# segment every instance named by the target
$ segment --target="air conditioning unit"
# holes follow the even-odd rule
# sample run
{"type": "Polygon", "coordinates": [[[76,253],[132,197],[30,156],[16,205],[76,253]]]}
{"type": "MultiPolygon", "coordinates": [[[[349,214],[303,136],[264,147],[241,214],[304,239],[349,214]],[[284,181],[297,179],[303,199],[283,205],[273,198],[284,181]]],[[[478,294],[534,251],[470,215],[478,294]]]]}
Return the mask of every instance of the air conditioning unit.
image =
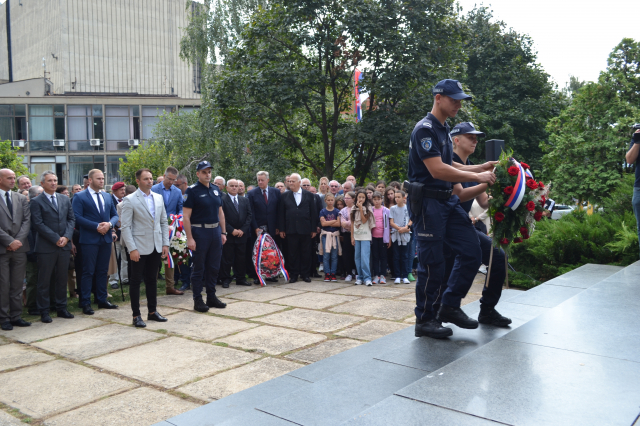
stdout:
{"type": "Polygon", "coordinates": [[[65,145],[65,140],[63,139],[55,139],[57,140],[53,140],[53,146],[56,147],[64,147],[65,145]]]}
{"type": "Polygon", "coordinates": [[[24,148],[25,146],[25,141],[23,140],[13,140],[12,142],[12,146],[18,148],[24,148]]]}
{"type": "Polygon", "coordinates": [[[131,146],[139,146],[139,140],[137,139],[129,139],[128,141],[128,145],[131,146]]]}
{"type": "Polygon", "coordinates": [[[99,147],[101,144],[101,140],[99,139],[91,139],[90,142],[90,146],[99,147]]]}

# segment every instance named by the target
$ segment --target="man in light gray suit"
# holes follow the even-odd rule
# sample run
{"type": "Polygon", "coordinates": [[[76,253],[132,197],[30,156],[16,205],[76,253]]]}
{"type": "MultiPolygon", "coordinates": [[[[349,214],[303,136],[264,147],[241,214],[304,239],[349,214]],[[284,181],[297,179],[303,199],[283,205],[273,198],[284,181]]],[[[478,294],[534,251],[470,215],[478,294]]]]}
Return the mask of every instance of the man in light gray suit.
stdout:
{"type": "Polygon", "coordinates": [[[36,230],[35,251],[38,261],[37,302],[37,307],[43,323],[52,323],[49,313],[50,301],[50,285],[54,273],[55,304],[58,317],[70,319],[75,317],[67,311],[67,275],[71,251],[71,241],[75,224],[75,218],[69,197],[56,193],[58,179],[54,171],[49,170],[42,173],[40,183],[45,192],[29,202],[32,227],[36,230]]]}
{"type": "Polygon", "coordinates": [[[163,197],[151,191],[153,179],[150,169],[141,169],[136,172],[136,179],[139,190],[125,197],[121,205],[121,234],[130,256],[132,266],[131,270],[132,274],[129,279],[131,303],[133,314],[133,325],[137,327],[146,327],[140,312],[140,284],[144,277],[146,288],[148,315],[147,320],[163,322],[168,320],[156,311],[157,299],[157,272],[160,267],[161,259],[167,258],[169,245],[168,232],[168,225],[163,197]]]}
{"type": "Polygon", "coordinates": [[[26,268],[26,254],[29,249],[28,237],[30,230],[30,212],[27,198],[20,194],[10,191],[15,185],[15,173],[8,169],[0,169],[0,322],[2,330],[12,330],[14,326],[24,327],[32,325],[21,318],[22,308],[22,289],[26,268]]]}

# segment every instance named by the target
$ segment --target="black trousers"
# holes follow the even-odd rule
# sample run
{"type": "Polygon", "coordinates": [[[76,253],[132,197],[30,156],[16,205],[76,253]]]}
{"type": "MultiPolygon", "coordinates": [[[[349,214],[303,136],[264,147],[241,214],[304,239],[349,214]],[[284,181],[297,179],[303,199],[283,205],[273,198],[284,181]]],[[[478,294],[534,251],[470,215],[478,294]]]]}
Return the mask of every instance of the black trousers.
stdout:
{"type": "Polygon", "coordinates": [[[245,255],[245,264],[250,266],[246,268],[247,273],[250,278],[257,279],[257,275],[254,268],[253,259],[253,249],[257,238],[252,231],[246,242],[245,255]]]}
{"type": "Polygon", "coordinates": [[[129,279],[131,305],[134,317],[140,316],[140,284],[144,279],[146,290],[148,313],[152,313],[156,311],[157,299],[157,277],[158,269],[161,264],[161,253],[155,250],[147,255],[141,255],[138,262],[131,261],[132,274],[129,279]]]}
{"type": "Polygon", "coordinates": [[[228,234],[226,243],[223,246],[223,252],[222,265],[219,278],[222,283],[229,283],[232,281],[231,272],[231,267],[233,267],[234,275],[236,279],[236,284],[241,284],[246,282],[246,274],[247,268],[246,259],[247,261],[246,252],[247,246],[246,239],[241,239],[228,234]]]}
{"type": "Polygon", "coordinates": [[[312,239],[310,234],[291,234],[287,233],[286,236],[288,252],[288,256],[285,264],[291,279],[297,279],[299,275],[303,278],[308,278],[310,273],[311,265],[311,253],[312,239]]]}
{"type": "Polygon", "coordinates": [[[387,245],[383,243],[383,238],[373,237],[371,245],[371,258],[372,256],[371,273],[372,277],[380,276],[381,275],[385,275],[387,267],[387,245]]]}
{"type": "Polygon", "coordinates": [[[50,294],[51,284],[53,283],[56,310],[63,310],[67,308],[67,274],[71,252],[68,250],[58,250],[52,253],[38,253],[38,273],[37,296],[37,309],[42,314],[49,312],[50,304],[50,294]]]}
{"type": "Polygon", "coordinates": [[[314,238],[311,239],[310,250],[310,265],[309,269],[308,276],[312,277],[315,272],[316,274],[320,261],[318,255],[318,246],[320,242],[320,237],[318,233],[314,238]]]}
{"type": "Polygon", "coordinates": [[[342,261],[345,275],[352,275],[352,270],[356,269],[355,262],[355,248],[351,242],[351,232],[342,232],[343,240],[341,243],[342,247],[342,261]]]}

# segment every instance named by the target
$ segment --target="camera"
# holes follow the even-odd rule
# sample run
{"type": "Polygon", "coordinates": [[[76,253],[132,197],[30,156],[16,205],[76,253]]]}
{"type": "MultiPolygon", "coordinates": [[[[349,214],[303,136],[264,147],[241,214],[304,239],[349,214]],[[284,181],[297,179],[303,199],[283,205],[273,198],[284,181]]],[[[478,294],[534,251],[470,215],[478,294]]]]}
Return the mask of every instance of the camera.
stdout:
{"type": "Polygon", "coordinates": [[[638,130],[636,129],[640,129],[640,123],[635,123],[632,127],[632,128],[638,130]]]}

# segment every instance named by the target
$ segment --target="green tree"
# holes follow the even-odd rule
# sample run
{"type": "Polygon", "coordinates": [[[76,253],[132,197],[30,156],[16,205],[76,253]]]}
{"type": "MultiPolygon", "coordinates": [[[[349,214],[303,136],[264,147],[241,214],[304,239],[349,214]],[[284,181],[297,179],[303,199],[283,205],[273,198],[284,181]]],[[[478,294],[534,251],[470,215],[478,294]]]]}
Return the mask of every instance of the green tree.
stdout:
{"type": "Polygon", "coordinates": [[[640,41],[637,42],[629,38],[624,38],[614,49],[608,58],[606,72],[602,73],[600,79],[602,83],[607,85],[617,92],[622,100],[629,103],[635,107],[640,107],[640,41]]]}
{"type": "MultiPolygon", "coordinates": [[[[547,140],[548,136],[545,127],[550,118],[558,115],[563,104],[561,94],[555,91],[549,77],[538,63],[532,40],[529,36],[518,33],[501,21],[492,21],[493,17],[489,9],[484,6],[473,10],[465,17],[468,33],[465,49],[468,56],[466,77],[464,81],[470,88],[474,96],[473,102],[478,111],[476,124],[486,133],[488,139],[503,139],[507,147],[513,149],[516,158],[529,164],[535,169],[540,169],[542,153],[540,143],[547,140]]],[[[480,162],[484,157],[484,145],[480,143],[473,158],[480,162]]]]}
{"type": "Polygon", "coordinates": [[[147,168],[151,171],[154,178],[163,174],[165,170],[170,164],[170,154],[162,143],[152,142],[147,142],[135,149],[129,151],[126,156],[126,160],[120,159],[120,175],[125,183],[136,185],[135,175],[136,171],[142,168],[147,168]]]}
{"type": "Polygon", "coordinates": [[[34,175],[29,173],[28,169],[22,162],[24,158],[23,156],[18,154],[18,148],[14,148],[10,140],[0,141],[0,169],[5,168],[12,170],[16,174],[16,178],[22,175],[26,175],[33,177],[34,175]]]}

